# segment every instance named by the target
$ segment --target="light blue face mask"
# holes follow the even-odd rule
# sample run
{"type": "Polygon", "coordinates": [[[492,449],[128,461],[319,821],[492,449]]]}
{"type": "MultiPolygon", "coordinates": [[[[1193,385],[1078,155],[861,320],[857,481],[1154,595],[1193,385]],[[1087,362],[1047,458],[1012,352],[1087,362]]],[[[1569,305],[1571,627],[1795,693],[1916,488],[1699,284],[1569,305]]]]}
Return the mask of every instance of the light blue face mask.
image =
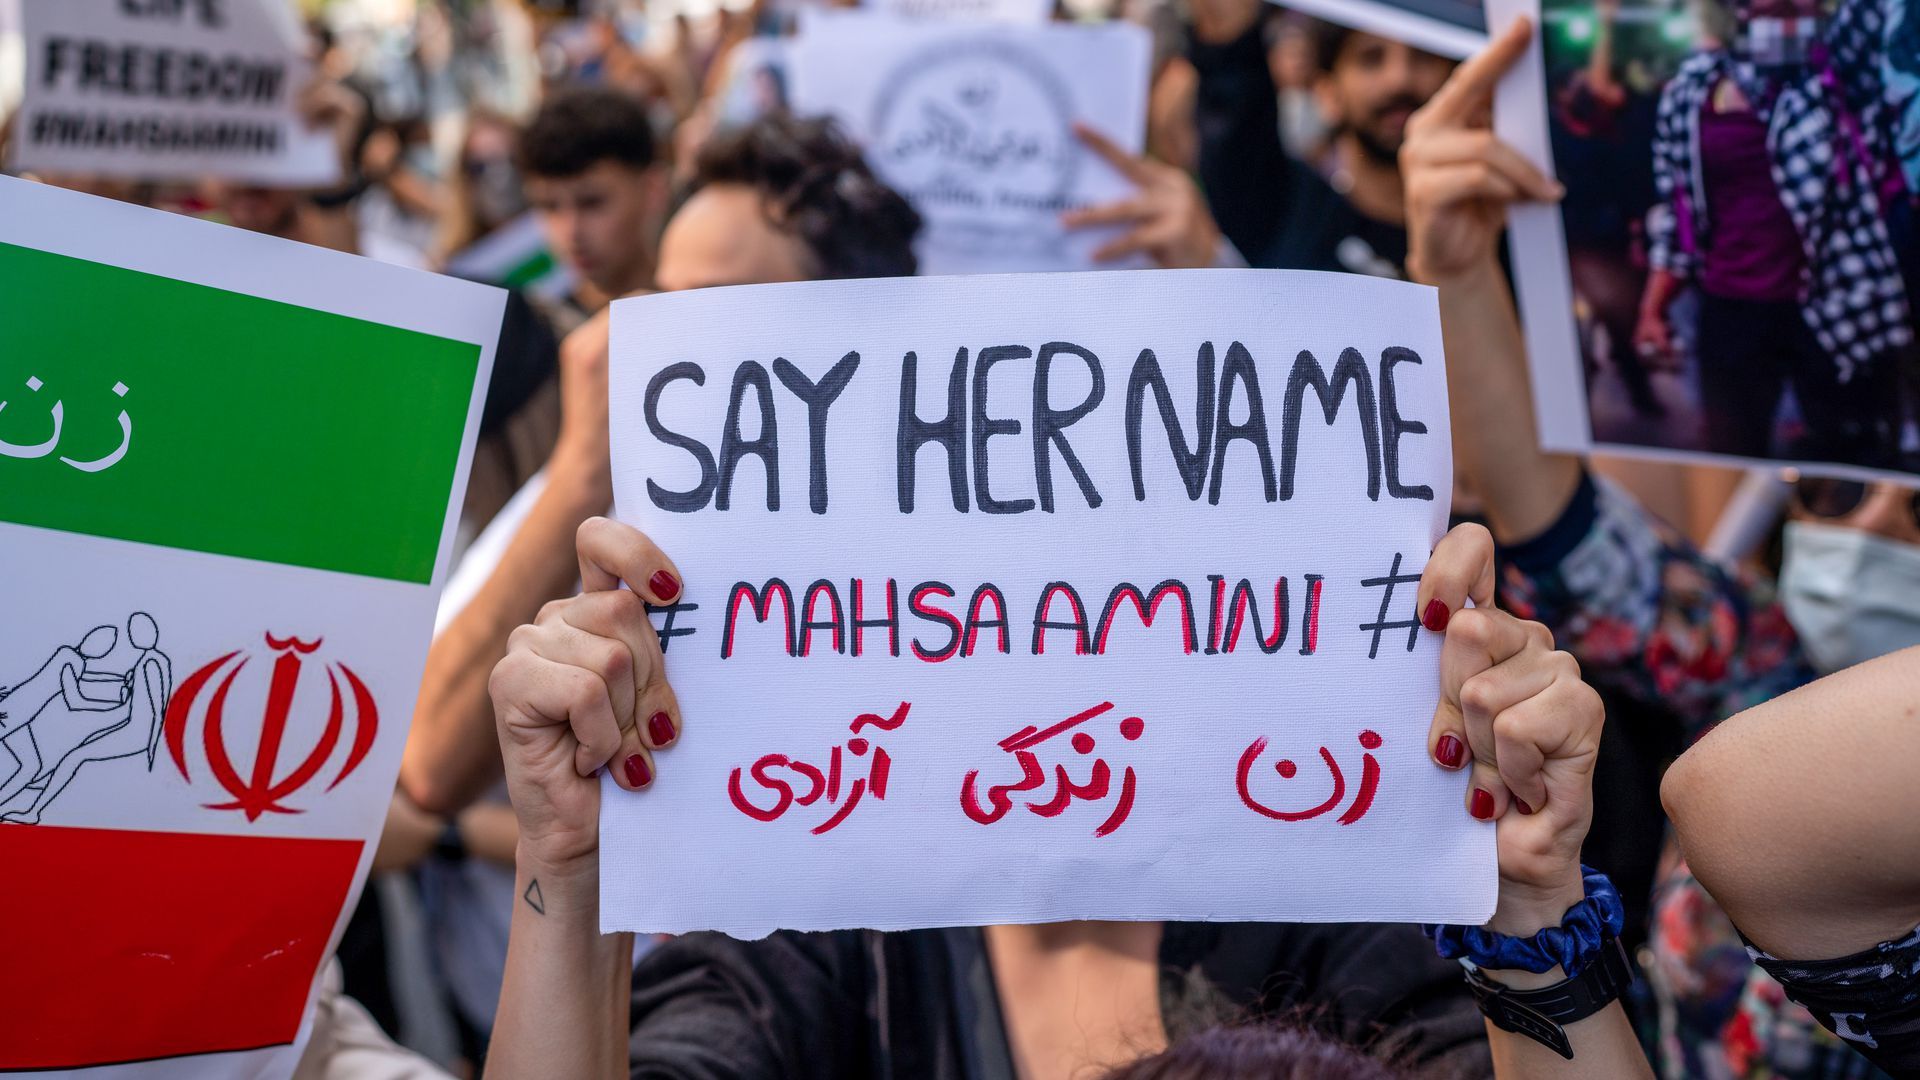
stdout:
{"type": "Polygon", "coordinates": [[[1897,541],[1854,528],[1810,522],[1790,522],[1785,529],[1785,551],[1780,584],[1782,605],[1809,657],[1822,673],[1828,673],[1920,643],[1920,546],[1897,541]]]}

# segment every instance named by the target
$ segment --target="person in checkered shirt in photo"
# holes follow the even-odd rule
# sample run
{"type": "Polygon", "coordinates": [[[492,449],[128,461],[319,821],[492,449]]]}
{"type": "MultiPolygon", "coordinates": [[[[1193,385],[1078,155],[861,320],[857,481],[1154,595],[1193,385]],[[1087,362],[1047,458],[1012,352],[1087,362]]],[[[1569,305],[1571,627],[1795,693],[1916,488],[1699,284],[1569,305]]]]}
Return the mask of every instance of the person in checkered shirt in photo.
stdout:
{"type": "Polygon", "coordinates": [[[1652,148],[1659,204],[1649,216],[1650,274],[1635,335],[1636,348],[1650,360],[1674,352],[1668,307],[1689,285],[1699,293],[1697,354],[1707,450],[1757,457],[1773,457],[1774,419],[1786,387],[1791,384],[1808,434],[1789,456],[1870,465],[1893,465],[1898,441],[1898,357],[1913,341],[1912,311],[1885,216],[1888,206],[1907,197],[1891,144],[1882,59],[1886,46],[1886,13],[1880,0],[1787,0],[1704,0],[1702,48],[1686,59],[1662,93],[1652,148]]]}

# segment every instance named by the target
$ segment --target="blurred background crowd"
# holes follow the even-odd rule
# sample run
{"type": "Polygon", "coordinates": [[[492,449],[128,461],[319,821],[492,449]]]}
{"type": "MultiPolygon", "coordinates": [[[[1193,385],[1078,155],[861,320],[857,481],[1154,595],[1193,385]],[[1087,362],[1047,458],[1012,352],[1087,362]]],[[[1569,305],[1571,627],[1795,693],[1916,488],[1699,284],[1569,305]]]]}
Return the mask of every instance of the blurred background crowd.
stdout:
{"type": "MultiPolygon", "coordinates": [[[[302,0],[319,76],[301,108],[335,134],[347,179],[328,191],[44,175],[60,185],[512,289],[455,551],[474,556],[450,587],[376,870],[338,952],[345,988],[393,1038],[458,1075],[479,1075],[500,991],[514,891],[515,818],[481,733],[492,730],[485,685],[510,629],[574,586],[572,529],[606,507],[605,308],[613,297],[712,282],[658,280],[659,242],[669,220],[699,184],[743,186],[775,206],[829,215],[818,230],[799,220],[802,271],[747,269],[724,281],[863,276],[887,271],[919,220],[858,165],[858,152],[804,124],[780,121],[788,93],[781,49],[798,24],[797,0],[302,0]],[[591,479],[577,507],[554,514],[550,534],[514,545],[549,466],[565,457],[591,479]],[[812,169],[848,185],[827,196],[809,192],[812,169]]],[[[1759,1038],[1726,1018],[1786,1011],[1781,992],[1750,987],[1746,954],[1728,932],[1709,942],[1695,924],[1707,901],[1680,900],[1659,913],[1657,885],[1672,868],[1658,792],[1662,771],[1696,733],[1734,707],[1742,663],[1802,681],[1811,675],[1771,599],[1693,552],[1775,566],[1787,486],[1727,469],[1596,460],[1534,522],[1501,540],[1533,539],[1532,562],[1505,584],[1523,611],[1579,609],[1556,627],[1590,660],[1653,675],[1624,693],[1613,687],[1588,861],[1612,874],[1626,900],[1629,946],[1665,937],[1669,959],[1642,953],[1654,982],[1628,1004],[1668,1075],[1747,1075],[1759,1038]],[[1580,578],[1574,545],[1617,542],[1621,581],[1580,578]],[[1684,1044],[1671,1033],[1692,1024],[1713,1034],[1684,1044]],[[1629,613],[1589,620],[1581,604],[1629,613]],[[1650,532],[1639,509],[1673,527],[1650,532]]],[[[1138,187],[1139,249],[1160,266],[1243,265],[1408,276],[1407,196],[1399,156],[1410,118],[1447,80],[1454,62],[1377,35],[1334,26],[1257,0],[1055,0],[1057,21],[1132,21],[1153,36],[1144,158],[1108,155],[1138,187]]],[[[1567,230],[1581,330],[1595,371],[1618,383],[1596,391],[1596,410],[1648,425],[1687,403],[1659,378],[1664,360],[1638,349],[1646,254],[1619,255],[1659,199],[1648,154],[1661,87],[1698,46],[1702,12],[1678,0],[1549,0],[1543,17],[1558,172],[1570,191],[1567,230]]],[[[1893,523],[1858,525],[1911,546],[1920,536],[1905,493],[1854,484],[1829,512],[1795,504],[1804,518],[1879,513],[1893,523]]],[[[745,248],[757,234],[734,220],[702,265],[795,257],[745,248]]],[[[1533,434],[1519,423],[1507,473],[1538,465],[1533,434]]],[[[1456,494],[1456,514],[1474,515],[1487,480],[1470,476],[1456,494]]],[[[18,85],[18,42],[0,43],[0,87],[18,85]]],[[[1767,1053],[1824,1067],[1814,1049],[1774,1044],[1767,1053]]],[[[1498,438],[1456,420],[1455,446],[1498,438]]],[[[1518,361],[1494,374],[1525,393],[1518,361]]],[[[1851,1071],[1818,1075],[1873,1075],[1848,1053],[1851,1071]]]]}
{"type": "MultiPolygon", "coordinates": [[[[787,105],[781,46],[795,33],[800,2],[772,0],[301,0],[320,79],[302,106],[337,135],[348,179],[334,191],[294,191],[221,181],[155,183],[89,176],[41,176],[64,186],[512,289],[456,550],[463,551],[548,462],[562,433],[564,366],[604,362],[587,350],[561,347],[614,297],[652,288],[657,241],[706,144],[787,105]]],[[[1407,118],[1443,81],[1452,63],[1393,42],[1245,0],[1058,0],[1054,19],[1080,22],[1133,21],[1154,37],[1146,156],[1185,173],[1217,176],[1214,216],[1251,262],[1403,276],[1406,247],[1395,158],[1407,118]],[[1283,162],[1302,208],[1269,198],[1260,169],[1283,162]],[[1274,213],[1321,215],[1333,205],[1339,218],[1305,242],[1274,213]],[[1213,100],[1205,104],[1195,49],[1214,74],[1213,100]],[[1243,145],[1249,123],[1274,134],[1243,145]]],[[[513,896],[514,816],[499,788],[462,809],[436,814],[397,794],[374,874],[338,952],[346,989],[394,1039],[460,1075],[478,1075],[499,993],[513,896]]],[[[18,38],[0,38],[0,115],[11,115],[22,62],[18,38]]],[[[464,598],[456,577],[442,623],[464,598]]],[[[467,594],[485,579],[484,564],[468,579],[467,594]]],[[[433,707],[431,669],[421,711],[433,707]]]]}

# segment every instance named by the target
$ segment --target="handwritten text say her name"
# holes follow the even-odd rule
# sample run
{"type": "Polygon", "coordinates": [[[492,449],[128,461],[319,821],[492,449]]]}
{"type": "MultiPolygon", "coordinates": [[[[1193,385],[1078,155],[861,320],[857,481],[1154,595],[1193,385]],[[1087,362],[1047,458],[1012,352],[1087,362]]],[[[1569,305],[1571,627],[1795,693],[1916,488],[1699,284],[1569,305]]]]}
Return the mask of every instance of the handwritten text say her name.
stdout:
{"type": "MultiPolygon", "coordinates": [[[[1192,414],[1176,404],[1165,368],[1152,349],[1141,349],[1120,382],[1089,349],[1063,340],[1038,344],[958,347],[950,366],[926,364],[911,350],[901,359],[894,447],[898,510],[909,514],[930,499],[987,514],[1050,513],[1071,500],[1096,509],[1111,495],[1095,483],[1074,443],[1090,438],[1096,411],[1121,409],[1133,500],[1147,501],[1147,459],[1166,449],[1189,501],[1218,505],[1226,492],[1228,452],[1252,455],[1258,466],[1260,496],[1267,502],[1290,500],[1300,462],[1333,451],[1331,438],[1319,438],[1309,454],[1300,445],[1303,426],[1339,426],[1342,452],[1364,455],[1367,498],[1432,501],[1432,486],[1402,482],[1401,439],[1428,433],[1428,421],[1401,415],[1394,369],[1423,361],[1414,349],[1390,346],[1371,359],[1350,347],[1328,360],[1302,349],[1288,362],[1260,367],[1242,343],[1200,342],[1195,351],[1192,414]],[[945,464],[947,483],[934,493],[917,490],[916,466],[924,452],[945,464]],[[1031,488],[1012,474],[1032,468],[1031,488]],[[941,406],[926,408],[921,382],[932,396],[941,406]],[[1008,389],[1013,373],[1026,393],[1008,389]]],[[[730,509],[736,500],[761,500],[770,512],[795,504],[781,477],[780,437],[804,437],[807,445],[806,506],[815,514],[827,514],[835,474],[830,435],[841,419],[831,411],[853,379],[884,376],[852,350],[815,379],[784,357],[740,362],[723,384],[698,363],[681,361],[660,369],[645,386],[643,419],[652,438],[691,457],[698,475],[692,486],[669,487],[650,475],[645,488],[655,507],[677,513],[730,509]],[[717,431],[676,430],[663,421],[660,408],[667,395],[727,394],[726,414],[717,431]],[[748,457],[759,467],[741,473],[748,457]]]]}

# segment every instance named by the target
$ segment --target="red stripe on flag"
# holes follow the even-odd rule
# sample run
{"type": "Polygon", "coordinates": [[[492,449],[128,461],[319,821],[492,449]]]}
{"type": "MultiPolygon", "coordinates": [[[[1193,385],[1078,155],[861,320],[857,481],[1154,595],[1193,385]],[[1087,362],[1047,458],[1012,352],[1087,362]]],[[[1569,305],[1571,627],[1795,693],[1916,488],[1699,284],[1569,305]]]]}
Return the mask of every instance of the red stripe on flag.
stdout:
{"type": "Polygon", "coordinates": [[[307,994],[354,876],[363,844],[354,840],[295,839],[0,825],[0,1023],[0,1069],[64,1068],[288,1044],[298,1033],[307,994]]]}

